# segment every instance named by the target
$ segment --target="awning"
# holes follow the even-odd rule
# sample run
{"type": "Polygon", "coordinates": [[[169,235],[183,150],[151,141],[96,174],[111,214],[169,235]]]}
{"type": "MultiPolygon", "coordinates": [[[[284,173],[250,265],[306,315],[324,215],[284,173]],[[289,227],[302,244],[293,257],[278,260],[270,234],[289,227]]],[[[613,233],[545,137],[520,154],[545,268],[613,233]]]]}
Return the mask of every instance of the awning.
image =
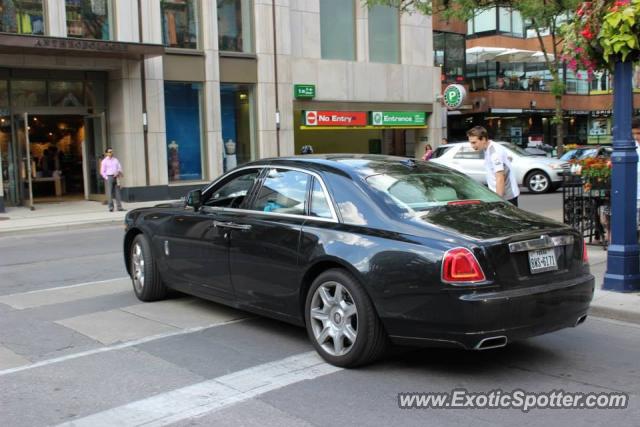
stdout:
{"type": "MultiPolygon", "coordinates": [[[[493,61],[507,63],[540,63],[545,62],[544,52],[538,51],[518,49],[511,49],[499,47],[484,47],[476,46],[466,50],[466,63],[471,65],[481,63],[487,61],[493,61]]],[[[553,60],[554,56],[549,53],[548,55],[550,60],[553,60]]]]}
{"type": "Polygon", "coordinates": [[[165,48],[163,45],[87,39],[82,39],[6,34],[0,34],[0,54],[50,55],[57,55],[81,57],[91,57],[133,59],[155,57],[164,55],[165,48]]]}

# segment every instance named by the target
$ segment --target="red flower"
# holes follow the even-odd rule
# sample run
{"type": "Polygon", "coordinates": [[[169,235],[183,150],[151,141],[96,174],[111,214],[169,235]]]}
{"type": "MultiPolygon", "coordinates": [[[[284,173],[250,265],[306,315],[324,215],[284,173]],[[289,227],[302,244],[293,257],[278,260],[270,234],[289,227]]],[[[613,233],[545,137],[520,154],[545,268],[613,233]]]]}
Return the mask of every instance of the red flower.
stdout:
{"type": "Polygon", "coordinates": [[[590,40],[593,38],[593,34],[591,32],[589,28],[585,28],[581,33],[581,34],[585,39],[590,40]]]}

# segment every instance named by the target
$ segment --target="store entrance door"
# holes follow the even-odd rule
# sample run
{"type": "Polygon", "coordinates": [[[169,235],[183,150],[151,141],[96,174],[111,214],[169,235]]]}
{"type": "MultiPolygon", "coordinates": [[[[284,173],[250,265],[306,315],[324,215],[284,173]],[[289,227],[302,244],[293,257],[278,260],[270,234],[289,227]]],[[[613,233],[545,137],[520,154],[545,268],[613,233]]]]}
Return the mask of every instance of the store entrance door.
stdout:
{"type": "Polygon", "coordinates": [[[49,111],[15,113],[12,117],[12,157],[7,159],[9,165],[5,165],[11,189],[15,194],[15,203],[33,207],[33,204],[89,199],[94,193],[98,194],[102,191],[101,180],[96,179],[99,175],[100,154],[105,151],[104,116],[87,116],[79,111],[74,111],[69,114],[56,114],[49,111]],[[93,170],[93,180],[90,174],[93,170]]]}
{"type": "Polygon", "coordinates": [[[15,149],[14,152],[18,154],[15,159],[11,159],[17,165],[14,182],[18,184],[14,188],[17,198],[23,201],[30,209],[34,210],[33,189],[33,178],[35,170],[35,165],[31,157],[29,133],[29,117],[27,113],[22,113],[13,115],[13,130],[14,140],[13,145],[15,149]]]}
{"type": "Polygon", "coordinates": [[[105,113],[100,114],[84,116],[84,133],[85,137],[83,145],[83,160],[84,192],[86,200],[96,200],[100,201],[105,200],[105,194],[104,181],[100,173],[100,165],[107,147],[105,113]]]}

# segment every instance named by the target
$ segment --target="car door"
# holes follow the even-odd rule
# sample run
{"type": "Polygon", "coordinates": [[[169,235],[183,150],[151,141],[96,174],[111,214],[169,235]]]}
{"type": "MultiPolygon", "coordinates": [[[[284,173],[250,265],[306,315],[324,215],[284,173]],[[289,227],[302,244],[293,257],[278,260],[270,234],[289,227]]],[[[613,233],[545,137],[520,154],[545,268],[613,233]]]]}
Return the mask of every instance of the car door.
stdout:
{"type": "Polygon", "coordinates": [[[205,296],[230,300],[234,299],[234,293],[229,274],[229,232],[241,210],[246,198],[252,190],[262,170],[261,168],[246,168],[235,172],[217,182],[204,191],[202,196],[203,206],[198,210],[188,207],[174,216],[170,235],[164,246],[164,253],[171,278],[189,287],[192,292],[205,296]]]}
{"type": "Polygon", "coordinates": [[[246,228],[230,230],[230,266],[231,280],[239,301],[250,306],[286,317],[299,318],[298,290],[301,273],[298,261],[298,253],[301,229],[306,217],[308,194],[312,176],[308,173],[298,169],[286,167],[271,167],[266,171],[254,198],[247,211],[235,221],[246,228]]]}
{"type": "Polygon", "coordinates": [[[484,151],[480,150],[476,151],[469,145],[465,144],[460,146],[457,152],[453,156],[451,163],[452,167],[479,182],[485,184],[486,182],[486,174],[484,164],[484,151]]]}

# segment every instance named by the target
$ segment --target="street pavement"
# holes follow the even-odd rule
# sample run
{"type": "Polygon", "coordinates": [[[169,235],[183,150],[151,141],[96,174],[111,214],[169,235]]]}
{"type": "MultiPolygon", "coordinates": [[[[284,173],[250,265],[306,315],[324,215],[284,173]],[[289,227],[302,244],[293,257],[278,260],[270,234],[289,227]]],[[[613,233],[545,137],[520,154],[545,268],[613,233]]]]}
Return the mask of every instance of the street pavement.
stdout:
{"type": "MultiPolygon", "coordinates": [[[[42,227],[19,231],[6,228],[0,234],[0,426],[37,426],[54,425],[95,426],[126,425],[216,426],[443,425],[636,425],[640,415],[639,324],[593,316],[580,326],[514,343],[502,349],[474,352],[454,350],[394,348],[380,363],[354,370],[343,370],[324,363],[315,353],[303,329],[180,294],[160,302],[146,304],[136,300],[122,262],[122,213],[109,213],[104,206],[85,202],[76,210],[57,207],[44,216],[45,206],[33,211],[10,211],[2,223],[30,221],[29,227],[42,227]],[[631,400],[626,409],[533,409],[527,413],[517,409],[398,409],[398,392],[450,392],[456,388],[478,392],[523,390],[527,391],[626,392],[631,400]]],[[[558,214],[559,194],[522,197],[522,207],[550,216],[558,214]]],[[[594,271],[605,263],[606,252],[596,246],[589,248],[594,271]]],[[[626,301],[638,295],[616,295],[626,301]]]]}
{"type": "Polygon", "coordinates": [[[394,348],[384,359],[375,364],[355,370],[343,370],[324,363],[314,352],[303,329],[177,293],[169,300],[144,304],[135,298],[121,258],[122,227],[108,224],[99,227],[0,237],[0,359],[0,425],[24,427],[52,425],[81,426],[140,425],[165,426],[234,426],[433,425],[596,425],[606,424],[634,425],[639,416],[640,372],[638,368],[640,325],[593,317],[577,327],[514,343],[502,349],[479,352],[439,349],[394,348]],[[450,392],[456,388],[482,393],[497,389],[542,392],[557,390],[586,393],[627,392],[631,401],[626,409],[534,409],[526,413],[518,409],[399,409],[398,392],[450,392]],[[100,274],[92,279],[89,274],[98,268],[100,274]],[[62,259],[75,259],[73,268],[62,259]]]}

